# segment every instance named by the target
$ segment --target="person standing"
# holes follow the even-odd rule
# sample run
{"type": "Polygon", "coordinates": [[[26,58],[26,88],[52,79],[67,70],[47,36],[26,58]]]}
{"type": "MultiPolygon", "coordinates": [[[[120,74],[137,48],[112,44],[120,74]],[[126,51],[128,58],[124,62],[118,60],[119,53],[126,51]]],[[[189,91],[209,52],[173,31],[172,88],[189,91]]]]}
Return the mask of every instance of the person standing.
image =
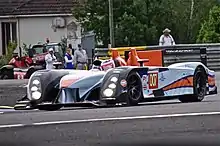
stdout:
{"type": "Polygon", "coordinates": [[[65,69],[73,69],[74,68],[73,61],[74,58],[72,54],[71,55],[71,50],[72,49],[68,48],[64,58],[65,62],[65,69]]]}
{"type": "Polygon", "coordinates": [[[175,42],[172,36],[171,34],[170,36],[171,29],[170,31],[167,27],[164,31],[163,29],[163,33],[165,34],[161,35],[161,36],[159,40],[159,46],[168,46],[175,45],[175,42]]]}
{"type": "Polygon", "coordinates": [[[46,44],[48,44],[50,42],[48,37],[47,39],[46,37],[46,44]]]}
{"type": "Polygon", "coordinates": [[[83,49],[79,43],[78,45],[78,49],[74,51],[74,64],[76,65],[76,69],[81,70],[85,70],[87,68],[88,58],[86,51],[86,50],[83,49]]]}
{"type": "Polygon", "coordinates": [[[56,60],[56,57],[55,57],[53,48],[50,48],[48,53],[45,57],[46,67],[47,70],[49,70],[53,69],[53,64],[56,60]]]}
{"type": "Polygon", "coordinates": [[[70,45],[69,43],[68,47],[71,51],[72,54],[74,54],[74,50],[71,43],[70,45]]]}

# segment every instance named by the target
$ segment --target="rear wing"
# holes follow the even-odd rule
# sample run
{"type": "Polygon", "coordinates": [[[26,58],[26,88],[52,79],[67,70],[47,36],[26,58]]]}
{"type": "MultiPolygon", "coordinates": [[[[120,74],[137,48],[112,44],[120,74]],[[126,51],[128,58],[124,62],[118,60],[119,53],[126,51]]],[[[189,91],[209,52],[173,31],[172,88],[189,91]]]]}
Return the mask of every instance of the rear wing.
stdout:
{"type": "MultiPolygon", "coordinates": [[[[187,48],[189,49],[184,48],[176,49],[178,48],[172,49],[174,48],[160,49],[156,49],[140,50],[136,50],[138,55],[140,59],[149,59],[149,62],[146,64],[149,66],[168,66],[174,63],[187,62],[200,62],[207,66],[207,50],[204,46],[204,48],[187,48]]],[[[130,50],[124,52],[125,60],[126,61],[128,60],[129,56],[130,50]]]]}

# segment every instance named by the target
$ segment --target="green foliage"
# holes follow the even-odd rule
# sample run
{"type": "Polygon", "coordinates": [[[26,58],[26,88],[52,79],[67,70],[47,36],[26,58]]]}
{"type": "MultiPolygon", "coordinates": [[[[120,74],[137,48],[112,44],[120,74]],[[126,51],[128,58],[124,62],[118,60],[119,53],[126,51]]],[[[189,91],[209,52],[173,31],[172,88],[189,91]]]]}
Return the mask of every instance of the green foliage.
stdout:
{"type": "MultiPolygon", "coordinates": [[[[172,30],[172,34],[177,44],[178,43],[192,43],[196,42],[197,36],[201,27],[202,22],[207,19],[209,11],[213,6],[217,5],[217,0],[194,0],[194,3],[192,19],[190,19],[192,0],[113,0],[114,25],[115,31],[115,38],[116,46],[122,46],[145,45],[151,45],[158,44],[159,37],[162,33],[163,29],[167,27],[172,30]]],[[[94,30],[97,36],[97,41],[102,41],[106,47],[109,42],[109,31],[108,4],[108,0],[87,0],[87,2],[78,6],[73,9],[73,14],[76,19],[81,23],[85,31],[89,31],[94,30]]]]}
{"type": "Polygon", "coordinates": [[[12,59],[14,50],[16,49],[17,45],[15,42],[11,42],[8,44],[7,53],[8,54],[1,56],[0,61],[0,67],[4,66],[4,65],[8,64],[8,62],[12,59]]]}
{"type": "Polygon", "coordinates": [[[198,36],[197,42],[204,43],[219,43],[220,41],[220,6],[214,6],[210,11],[208,20],[207,20],[203,23],[198,36]]]}

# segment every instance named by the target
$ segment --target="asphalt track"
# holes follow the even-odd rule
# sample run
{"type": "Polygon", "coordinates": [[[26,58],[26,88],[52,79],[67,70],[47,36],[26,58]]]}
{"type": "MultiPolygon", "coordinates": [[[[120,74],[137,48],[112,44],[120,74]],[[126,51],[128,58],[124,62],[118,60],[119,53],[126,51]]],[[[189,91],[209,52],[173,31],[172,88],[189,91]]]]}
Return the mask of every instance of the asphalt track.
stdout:
{"type": "MultiPolygon", "coordinates": [[[[178,100],[174,100],[152,103],[147,103],[140,106],[132,107],[105,108],[97,109],[65,109],[58,111],[49,112],[33,110],[34,111],[14,111],[9,109],[0,111],[0,146],[82,146],[91,145],[122,146],[129,145],[127,146],[162,145],[177,146],[198,145],[202,146],[204,145],[215,146],[220,146],[220,100],[219,95],[208,96],[203,102],[197,103],[189,103],[181,104],[178,100]]],[[[217,73],[217,84],[220,85],[220,73],[217,73]]]]}
{"type": "Polygon", "coordinates": [[[26,89],[24,88],[28,82],[28,80],[0,80],[0,107],[1,109],[3,105],[5,108],[6,104],[7,106],[11,106],[15,105],[17,99],[21,98],[22,97],[26,94],[26,89]]]}

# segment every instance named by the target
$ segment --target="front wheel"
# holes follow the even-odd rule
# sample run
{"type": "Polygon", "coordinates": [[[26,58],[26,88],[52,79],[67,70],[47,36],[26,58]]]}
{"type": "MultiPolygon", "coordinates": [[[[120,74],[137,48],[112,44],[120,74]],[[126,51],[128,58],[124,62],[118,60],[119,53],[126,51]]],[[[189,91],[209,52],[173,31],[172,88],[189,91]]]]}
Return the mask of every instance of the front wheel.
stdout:
{"type": "Polygon", "coordinates": [[[127,99],[127,105],[131,106],[138,105],[138,103],[140,103],[143,98],[142,84],[140,76],[136,73],[138,72],[132,72],[128,75],[127,80],[127,94],[125,95],[127,99]]]}
{"type": "Polygon", "coordinates": [[[186,96],[186,95],[179,98],[180,101],[184,103],[185,102],[201,102],[204,98],[206,94],[206,90],[207,90],[206,88],[207,76],[204,69],[199,67],[198,67],[195,72],[193,79],[193,88],[194,94],[190,96],[186,96]]]}

